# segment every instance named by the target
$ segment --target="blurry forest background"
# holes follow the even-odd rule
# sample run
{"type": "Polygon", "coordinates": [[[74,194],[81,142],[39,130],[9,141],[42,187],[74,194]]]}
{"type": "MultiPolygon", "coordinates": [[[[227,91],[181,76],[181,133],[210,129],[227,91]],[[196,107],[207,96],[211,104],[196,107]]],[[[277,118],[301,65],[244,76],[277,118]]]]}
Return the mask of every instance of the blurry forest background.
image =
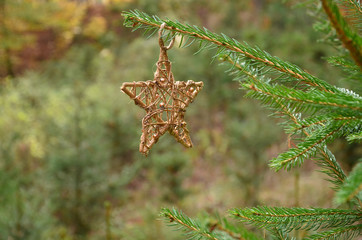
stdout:
{"type": "MultiPolygon", "coordinates": [[[[292,62],[333,84],[348,87],[348,83],[337,81],[342,74],[329,66],[322,58],[333,55],[334,48],[316,42],[320,37],[313,29],[313,19],[305,8],[298,8],[290,1],[285,4],[278,0],[176,0],[46,0],[0,0],[0,240],[76,239],[184,239],[181,235],[168,227],[158,216],[161,207],[177,206],[193,217],[203,211],[225,215],[225,209],[266,204],[273,206],[302,206],[327,207],[331,205],[332,192],[314,164],[309,161],[298,171],[276,173],[268,168],[268,160],[287,148],[286,137],[282,132],[277,120],[269,117],[270,112],[255,101],[243,98],[244,93],[226,72],[229,67],[211,59],[214,53],[205,51],[195,55],[198,46],[181,49],[175,46],[169,53],[175,79],[203,81],[204,87],[193,104],[188,107],[186,118],[194,145],[193,149],[185,149],[167,134],[155,145],[147,159],[138,152],[141,124],[144,111],[118,90],[124,81],[142,81],[152,79],[159,51],[156,35],[148,39],[139,32],[132,32],[122,26],[121,11],[135,9],[207,28],[259,47],[281,58],[292,62]]],[[[347,172],[357,158],[358,148],[341,140],[331,147],[347,172]]]]}

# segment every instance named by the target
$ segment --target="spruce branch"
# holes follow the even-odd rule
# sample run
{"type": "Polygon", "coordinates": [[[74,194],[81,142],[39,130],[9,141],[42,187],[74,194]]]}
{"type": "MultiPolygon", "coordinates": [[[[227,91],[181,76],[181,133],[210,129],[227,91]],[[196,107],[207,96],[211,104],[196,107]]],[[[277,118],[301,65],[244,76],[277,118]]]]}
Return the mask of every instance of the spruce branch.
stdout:
{"type": "Polygon", "coordinates": [[[353,9],[361,14],[362,14],[362,10],[361,6],[360,1],[353,0],[349,0],[345,2],[349,3],[353,8],[353,9]]]}
{"type": "Polygon", "coordinates": [[[275,240],[296,240],[296,238],[295,237],[289,238],[290,232],[285,231],[282,229],[281,229],[274,227],[267,227],[266,229],[268,230],[271,235],[272,239],[275,240]]]}
{"type": "Polygon", "coordinates": [[[362,79],[362,73],[360,69],[352,60],[348,59],[344,56],[332,56],[334,57],[330,57],[326,60],[333,66],[335,66],[341,69],[345,74],[345,78],[349,80],[353,80],[358,81],[361,79],[362,79]]]}
{"type": "Polygon", "coordinates": [[[355,121],[359,123],[360,125],[362,122],[362,117],[352,116],[347,117],[343,116],[335,116],[335,114],[327,114],[325,115],[318,115],[318,116],[300,120],[297,124],[290,124],[288,129],[286,131],[287,133],[294,134],[299,134],[302,130],[306,130],[311,128],[315,128],[319,126],[326,126],[328,123],[336,121],[346,121],[350,122],[355,121]]]}
{"type": "Polygon", "coordinates": [[[316,230],[322,228],[330,228],[342,226],[349,226],[354,223],[360,221],[362,218],[362,212],[350,210],[313,208],[312,209],[302,208],[268,207],[265,206],[259,207],[240,209],[235,209],[231,210],[231,215],[243,222],[246,222],[254,225],[258,227],[265,227],[270,228],[283,229],[288,232],[289,231],[301,229],[306,230],[316,230]]]}
{"type": "Polygon", "coordinates": [[[359,225],[355,225],[340,227],[336,228],[309,236],[310,237],[305,238],[305,240],[324,240],[349,239],[354,239],[362,234],[362,224],[357,224],[359,225]]]}
{"type": "Polygon", "coordinates": [[[361,72],[358,66],[355,65],[354,62],[348,59],[347,59],[343,56],[332,56],[327,59],[329,63],[330,63],[336,66],[340,66],[343,69],[347,69],[344,71],[348,70],[352,72],[352,73],[356,73],[357,72],[361,74],[361,72]]]}
{"type": "Polygon", "coordinates": [[[314,107],[323,107],[327,112],[329,107],[340,109],[343,108],[359,111],[362,111],[362,99],[355,98],[344,94],[339,94],[313,90],[307,92],[299,90],[289,88],[285,86],[281,85],[273,85],[265,83],[262,84],[258,83],[247,83],[242,86],[251,90],[247,95],[261,100],[268,104],[270,99],[279,99],[285,102],[285,105],[293,105],[299,111],[308,109],[314,107]]]}
{"type": "Polygon", "coordinates": [[[362,140],[362,131],[359,131],[359,132],[351,134],[347,136],[347,140],[350,142],[361,142],[362,140]]]}
{"type": "Polygon", "coordinates": [[[225,240],[262,240],[254,234],[248,231],[242,227],[237,227],[229,223],[225,218],[221,219],[218,217],[217,221],[214,220],[210,222],[209,219],[206,223],[202,224],[198,221],[192,219],[187,216],[180,211],[175,209],[168,209],[164,208],[166,209],[162,209],[161,215],[167,219],[172,225],[184,230],[190,239],[211,239],[216,240],[220,239],[225,240]]]}
{"type": "Polygon", "coordinates": [[[261,240],[261,238],[246,229],[242,226],[238,225],[238,226],[235,225],[230,223],[226,218],[222,218],[222,220],[219,216],[217,222],[213,225],[214,229],[224,232],[234,239],[239,240],[261,240]]]}
{"type": "MultiPolygon", "coordinates": [[[[320,153],[320,157],[316,159],[316,163],[324,170],[321,171],[330,177],[329,181],[336,185],[337,187],[341,185],[346,177],[344,172],[336,160],[334,156],[326,146],[316,148],[320,153]]],[[[224,60],[232,64],[232,66],[236,68],[239,72],[234,72],[232,74],[239,76],[239,73],[246,75],[252,82],[256,83],[256,82],[260,83],[265,80],[262,79],[257,75],[253,73],[253,69],[249,66],[244,65],[238,61],[234,62],[232,58],[227,55],[224,60]]],[[[295,110],[284,104],[277,98],[274,99],[275,102],[274,107],[279,111],[289,117],[292,122],[297,126],[302,126],[303,123],[301,123],[300,114],[296,113],[295,110]]],[[[310,133],[303,129],[304,136],[310,137],[310,133]]],[[[343,120],[348,120],[347,118],[343,120]]]]}
{"type": "Polygon", "coordinates": [[[328,180],[329,181],[335,185],[334,189],[337,189],[342,185],[345,180],[346,176],[343,170],[337,161],[335,157],[332,152],[328,149],[326,145],[323,146],[318,148],[319,150],[320,156],[315,159],[316,160],[316,164],[321,167],[320,171],[330,177],[328,180]]]}
{"type": "Polygon", "coordinates": [[[277,71],[288,75],[293,78],[297,79],[311,86],[317,87],[324,91],[333,92],[337,91],[336,88],[323,81],[322,81],[293,64],[283,61],[276,57],[274,57],[258,48],[251,48],[247,43],[242,44],[236,40],[229,37],[224,34],[218,34],[210,32],[207,28],[202,29],[196,26],[192,26],[188,24],[182,24],[177,21],[172,21],[168,19],[162,20],[156,16],[151,16],[137,10],[126,12],[121,13],[125,19],[124,24],[127,27],[134,27],[135,30],[143,28],[147,31],[154,30],[153,33],[159,28],[162,23],[166,23],[165,29],[181,36],[180,46],[186,47],[192,44],[197,39],[206,42],[202,48],[213,48],[206,43],[212,44],[219,48],[216,55],[221,55],[225,53],[228,55],[231,53],[224,50],[228,50],[234,53],[237,53],[239,57],[246,58],[253,61],[258,64],[273,68],[277,71]],[[188,38],[182,46],[185,37],[189,37],[188,38]]]}
{"type": "Polygon", "coordinates": [[[334,199],[337,204],[341,204],[350,201],[354,198],[358,198],[357,199],[361,204],[362,198],[362,158],[359,163],[355,166],[349,175],[344,183],[338,191],[334,199]]]}
{"type": "Polygon", "coordinates": [[[338,6],[331,0],[321,0],[322,6],[337,34],[339,38],[343,44],[346,49],[348,49],[351,56],[355,62],[360,68],[362,71],[362,38],[357,34],[350,28],[340,12],[338,6]]]}
{"type": "Polygon", "coordinates": [[[162,216],[169,220],[170,224],[170,225],[175,226],[180,228],[177,229],[183,229],[186,233],[190,240],[191,239],[204,239],[219,240],[218,236],[214,233],[210,231],[199,223],[199,222],[192,219],[187,216],[181,211],[179,211],[175,209],[170,209],[164,208],[161,212],[161,216],[162,216]]]}
{"type": "MultiPolygon", "coordinates": [[[[326,146],[321,147],[316,147],[320,153],[320,157],[316,158],[316,163],[324,170],[320,170],[330,177],[329,181],[336,185],[337,188],[342,184],[346,176],[339,164],[336,160],[334,156],[326,146]]],[[[291,119],[292,122],[297,126],[301,126],[299,114],[292,109],[288,106],[283,104],[278,99],[274,99],[276,108],[291,119]]],[[[246,75],[255,82],[260,82],[263,81],[259,78],[244,66],[237,62],[233,62],[231,58],[226,58],[226,60],[230,62],[234,66],[241,72],[246,75]]],[[[303,133],[308,137],[310,136],[310,133],[303,129],[303,133]]],[[[343,120],[349,120],[347,118],[343,120]]]]}
{"type": "Polygon", "coordinates": [[[236,240],[247,240],[241,236],[240,235],[235,233],[227,228],[226,228],[222,225],[218,223],[213,226],[213,228],[218,230],[224,232],[230,236],[232,238],[236,240]]]}
{"type": "Polygon", "coordinates": [[[303,163],[306,158],[314,157],[321,145],[323,145],[341,134],[340,129],[348,122],[342,121],[340,122],[333,122],[324,128],[318,130],[314,132],[309,136],[302,142],[298,144],[296,148],[292,148],[285,152],[281,154],[276,158],[275,158],[270,162],[270,166],[278,171],[282,168],[289,170],[293,167],[299,166],[303,163]]]}
{"type": "Polygon", "coordinates": [[[355,30],[360,33],[361,29],[362,19],[361,20],[362,12],[360,2],[355,0],[339,0],[337,1],[336,2],[338,7],[342,10],[343,10],[343,15],[346,19],[347,21],[354,29],[355,30]]]}

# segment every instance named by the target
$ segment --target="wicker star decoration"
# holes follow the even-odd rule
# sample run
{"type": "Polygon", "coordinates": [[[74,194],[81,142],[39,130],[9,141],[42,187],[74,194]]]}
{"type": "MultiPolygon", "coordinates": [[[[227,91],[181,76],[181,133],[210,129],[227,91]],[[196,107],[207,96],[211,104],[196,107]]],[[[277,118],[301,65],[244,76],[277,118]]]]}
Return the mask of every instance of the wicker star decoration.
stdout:
{"type": "Polygon", "coordinates": [[[142,120],[142,133],[140,141],[139,151],[146,156],[153,145],[157,142],[160,137],[168,131],[172,135],[176,138],[176,140],[186,147],[192,147],[192,142],[184,119],[184,115],[186,111],[186,107],[192,102],[203,86],[203,82],[195,82],[189,79],[187,82],[181,81],[175,81],[171,69],[171,63],[168,58],[167,53],[174,43],[174,39],[171,40],[169,46],[165,47],[162,38],[162,30],[165,24],[161,24],[159,35],[160,54],[159,59],[156,65],[157,69],[154,75],[154,80],[150,80],[141,82],[126,82],[121,86],[121,90],[134,100],[135,104],[145,109],[146,114],[142,120]]]}

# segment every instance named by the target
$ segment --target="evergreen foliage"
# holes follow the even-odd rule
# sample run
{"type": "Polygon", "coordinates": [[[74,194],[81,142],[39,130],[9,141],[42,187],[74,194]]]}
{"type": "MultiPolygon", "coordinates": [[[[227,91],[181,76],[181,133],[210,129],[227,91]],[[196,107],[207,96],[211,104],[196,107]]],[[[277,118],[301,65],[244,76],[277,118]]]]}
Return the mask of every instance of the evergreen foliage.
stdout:
{"type": "MultiPolygon", "coordinates": [[[[231,63],[229,71],[240,83],[242,88],[248,91],[246,96],[260,100],[262,104],[272,109],[277,116],[285,120],[283,125],[289,137],[290,149],[271,160],[270,166],[276,170],[285,169],[289,170],[302,165],[305,160],[312,159],[321,167],[321,171],[326,174],[338,190],[335,201],[339,204],[349,202],[350,210],[311,208],[258,207],[232,210],[231,215],[243,222],[267,229],[277,239],[288,239],[294,230],[308,230],[309,236],[305,239],[351,239],[361,234],[362,228],[360,223],[362,219],[361,204],[362,168],[360,162],[347,177],[332,153],[327,149],[327,144],[340,137],[344,137],[351,142],[357,142],[361,141],[362,115],[362,98],[358,92],[334,86],[293,64],[273,56],[257,47],[253,47],[222,34],[213,33],[207,29],[153,16],[135,10],[123,13],[125,26],[144,30],[149,37],[156,33],[162,23],[166,23],[165,30],[169,30],[165,35],[166,40],[178,36],[180,47],[187,47],[196,42],[199,42],[199,51],[217,49],[214,58],[231,63]]],[[[315,27],[325,33],[333,44],[343,46],[339,48],[342,55],[328,59],[335,65],[339,65],[347,72],[353,73],[349,77],[361,84],[362,55],[362,41],[358,31],[362,17],[360,4],[356,1],[343,1],[321,0],[316,11],[323,9],[325,16],[315,27]],[[332,39],[334,35],[338,40],[332,39]]],[[[163,209],[162,213],[170,222],[186,232],[189,239],[254,239],[252,238],[234,237],[235,229],[229,229],[225,231],[214,231],[201,223],[188,217],[180,211],[173,209],[163,209]]]]}
{"type": "MultiPolygon", "coordinates": [[[[218,215],[210,221],[201,221],[195,220],[187,216],[181,211],[174,209],[169,209],[163,208],[161,214],[161,216],[165,217],[169,225],[174,227],[179,230],[183,230],[190,239],[196,238],[199,239],[211,239],[215,240],[222,239],[239,239],[260,240],[261,238],[248,231],[240,226],[236,227],[224,218],[222,220],[218,215]]],[[[211,218],[208,215],[207,218],[211,218]]]]}
{"type": "Polygon", "coordinates": [[[191,239],[191,238],[206,239],[211,239],[215,240],[219,238],[218,237],[215,233],[213,233],[199,222],[188,217],[188,216],[184,215],[182,211],[178,211],[174,209],[170,210],[168,209],[164,209],[162,213],[163,215],[169,219],[170,219],[170,225],[174,225],[178,227],[179,229],[183,229],[186,233],[187,236],[191,239]]]}
{"type": "Polygon", "coordinates": [[[232,210],[231,214],[245,222],[250,222],[259,227],[270,227],[283,229],[285,231],[290,231],[298,229],[315,230],[322,228],[328,228],[340,226],[347,226],[353,224],[361,219],[362,213],[351,210],[329,209],[321,209],[317,208],[309,209],[302,208],[266,207],[254,207],[256,208],[236,209],[232,210]]]}
{"type": "Polygon", "coordinates": [[[360,202],[362,201],[362,173],[361,175],[362,169],[362,162],[360,159],[360,161],[354,168],[347,179],[346,180],[337,193],[335,199],[336,203],[341,204],[348,202],[355,198],[360,202]]]}

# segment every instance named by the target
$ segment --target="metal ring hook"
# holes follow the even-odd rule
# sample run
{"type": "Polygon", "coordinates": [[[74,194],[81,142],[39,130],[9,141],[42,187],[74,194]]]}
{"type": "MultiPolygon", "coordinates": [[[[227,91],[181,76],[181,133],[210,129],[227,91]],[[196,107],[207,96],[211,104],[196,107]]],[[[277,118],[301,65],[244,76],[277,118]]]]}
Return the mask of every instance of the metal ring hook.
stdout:
{"type": "Polygon", "coordinates": [[[158,34],[159,32],[159,44],[162,49],[167,50],[171,49],[174,44],[175,40],[175,37],[173,37],[171,41],[167,47],[164,46],[164,43],[162,37],[162,32],[164,28],[166,25],[166,23],[162,23],[161,25],[158,34]]]}

